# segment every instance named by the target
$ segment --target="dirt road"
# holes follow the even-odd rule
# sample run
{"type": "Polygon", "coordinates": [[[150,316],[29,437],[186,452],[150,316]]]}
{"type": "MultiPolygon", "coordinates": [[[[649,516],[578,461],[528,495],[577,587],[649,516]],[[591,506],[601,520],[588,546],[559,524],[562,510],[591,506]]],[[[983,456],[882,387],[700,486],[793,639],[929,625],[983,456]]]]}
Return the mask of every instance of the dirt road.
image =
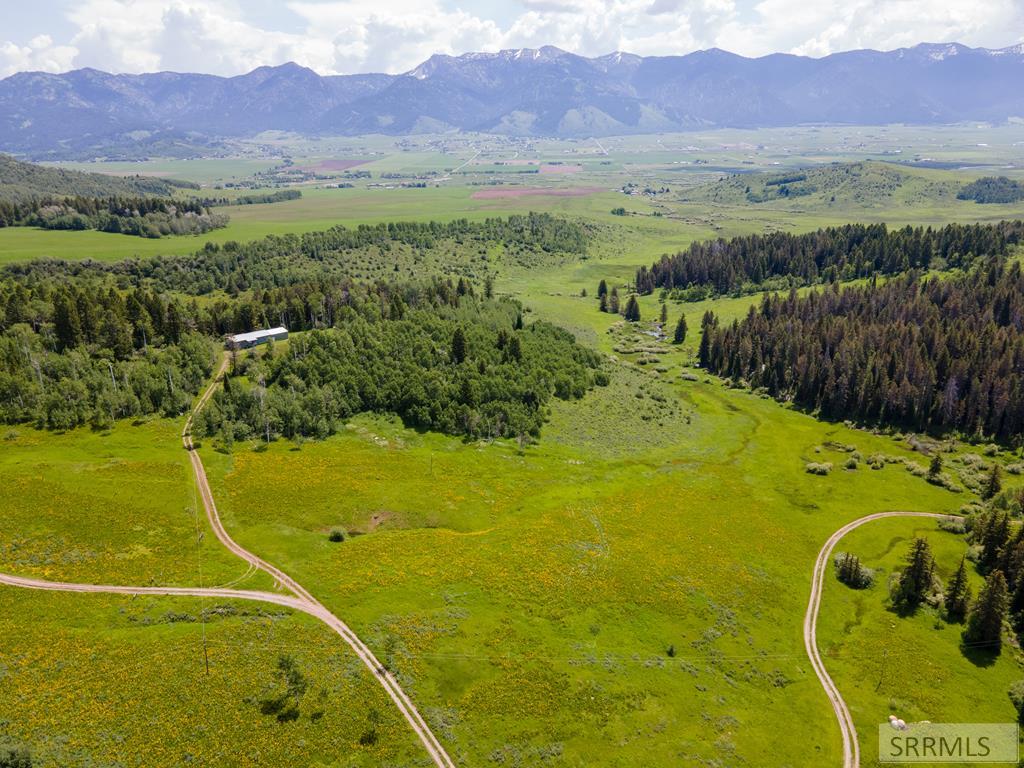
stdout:
{"type": "Polygon", "coordinates": [[[840,727],[843,744],[843,768],[860,768],[860,755],[856,729],[850,711],[826,669],[817,647],[816,627],[825,577],[829,573],[833,551],[838,542],[849,532],[871,521],[893,517],[909,517],[942,518],[948,515],[922,512],[892,511],[872,514],[852,521],[835,532],[820,550],[813,572],[811,593],[804,621],[803,632],[805,648],[813,668],[831,703],[840,727]]]}
{"type": "Polygon", "coordinates": [[[0,584],[23,588],[84,593],[141,594],[227,598],[261,601],[291,608],[315,617],[328,626],[346,642],[384,689],[411,727],[438,768],[456,768],[454,763],[393,675],[376,658],[372,652],[346,624],[324,606],[296,581],[281,570],[240,546],[230,536],[221,523],[202,463],[191,438],[192,417],[206,406],[227,367],[228,358],[225,354],[212,380],[197,402],[183,429],[182,440],[187,450],[209,523],[218,539],[226,548],[252,566],[271,575],[279,586],[291,592],[292,596],[273,593],[221,588],[153,587],[83,584],[52,582],[0,574],[0,584]]]}

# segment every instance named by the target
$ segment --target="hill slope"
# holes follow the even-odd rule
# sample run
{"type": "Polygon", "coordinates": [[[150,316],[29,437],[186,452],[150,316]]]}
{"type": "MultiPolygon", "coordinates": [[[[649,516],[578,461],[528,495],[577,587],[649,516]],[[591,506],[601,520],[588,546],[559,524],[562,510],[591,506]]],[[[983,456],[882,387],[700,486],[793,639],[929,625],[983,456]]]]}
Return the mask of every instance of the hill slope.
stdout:
{"type": "Polygon", "coordinates": [[[679,199],[689,202],[705,202],[732,205],[756,205],[772,208],[823,210],[833,207],[869,209],[890,207],[895,204],[916,205],[955,201],[960,184],[944,172],[906,167],[890,163],[867,161],[854,163],[834,163],[816,167],[772,173],[737,174],[680,193],[679,199]]]}
{"type": "Polygon", "coordinates": [[[887,52],[864,50],[834,54],[820,59],[780,54],[751,59],[714,49],[681,56],[643,57],[620,53],[590,59],[550,47],[435,57],[399,76],[373,74],[325,77],[295,64],[261,68],[234,78],[172,73],[113,75],[89,69],[61,74],[19,73],[0,82],[0,148],[15,152],[71,154],[97,148],[123,146],[173,136],[237,137],[274,129],[320,134],[405,133],[452,128],[524,135],[587,136],[700,127],[785,126],[811,122],[874,124],[895,122],[933,124],[970,120],[1001,121],[1024,114],[1024,92],[1019,86],[1024,69],[1024,46],[993,50],[952,44],[924,45],[887,52]]]}
{"type": "Polygon", "coordinates": [[[169,196],[175,186],[183,186],[182,182],[174,182],[162,179],[142,177],[118,177],[95,173],[88,173],[48,167],[18,161],[8,156],[0,154],[0,200],[18,201],[36,198],[64,196],[103,197],[119,196],[132,197],[151,195],[169,196]]]}

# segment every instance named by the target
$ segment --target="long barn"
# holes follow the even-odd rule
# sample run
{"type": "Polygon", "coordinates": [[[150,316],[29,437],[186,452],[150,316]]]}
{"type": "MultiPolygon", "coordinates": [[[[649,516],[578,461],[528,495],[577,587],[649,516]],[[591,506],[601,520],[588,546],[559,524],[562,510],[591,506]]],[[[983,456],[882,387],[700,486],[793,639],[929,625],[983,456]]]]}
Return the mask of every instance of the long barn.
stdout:
{"type": "Polygon", "coordinates": [[[288,330],[283,327],[275,327],[275,328],[259,330],[226,336],[226,345],[228,349],[245,349],[266,343],[271,340],[284,340],[288,338],[288,330]]]}

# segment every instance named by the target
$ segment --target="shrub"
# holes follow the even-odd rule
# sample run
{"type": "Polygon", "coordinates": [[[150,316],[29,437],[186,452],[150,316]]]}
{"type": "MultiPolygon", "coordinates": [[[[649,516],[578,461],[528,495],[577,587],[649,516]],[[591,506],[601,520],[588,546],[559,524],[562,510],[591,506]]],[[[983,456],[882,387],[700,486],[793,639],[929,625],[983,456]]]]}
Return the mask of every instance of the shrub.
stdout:
{"type": "Polygon", "coordinates": [[[0,768],[32,768],[33,763],[30,752],[24,745],[0,742],[0,768]]]}
{"type": "Polygon", "coordinates": [[[876,470],[882,469],[886,463],[886,458],[884,454],[876,453],[867,457],[866,462],[871,469],[876,470]]]}
{"type": "Polygon", "coordinates": [[[1008,691],[1008,695],[1017,712],[1018,723],[1024,724],[1024,680],[1019,680],[1012,685],[1008,691]]]}
{"type": "Polygon", "coordinates": [[[343,530],[336,528],[331,530],[328,536],[328,541],[335,543],[339,543],[345,541],[345,534],[343,530]]]}
{"type": "Polygon", "coordinates": [[[960,535],[967,533],[967,522],[964,517],[951,515],[940,518],[938,522],[938,529],[960,535]]]}
{"type": "Polygon", "coordinates": [[[858,557],[850,553],[840,553],[835,556],[835,564],[838,581],[855,589],[863,589],[868,587],[873,583],[874,572],[863,565],[858,557]]]}
{"type": "Polygon", "coordinates": [[[857,450],[855,445],[841,443],[841,442],[830,440],[824,443],[824,447],[832,450],[849,453],[853,453],[857,450]]]}
{"type": "Polygon", "coordinates": [[[908,460],[905,465],[908,472],[909,472],[916,477],[924,477],[928,476],[928,469],[925,467],[915,462],[908,460]]]}
{"type": "Polygon", "coordinates": [[[362,734],[359,739],[360,746],[372,746],[376,744],[378,740],[378,735],[375,728],[370,728],[362,734]]]}
{"type": "Polygon", "coordinates": [[[805,465],[805,469],[808,473],[821,476],[827,476],[832,470],[834,465],[830,462],[824,462],[820,463],[816,462],[810,462],[805,465]]]}

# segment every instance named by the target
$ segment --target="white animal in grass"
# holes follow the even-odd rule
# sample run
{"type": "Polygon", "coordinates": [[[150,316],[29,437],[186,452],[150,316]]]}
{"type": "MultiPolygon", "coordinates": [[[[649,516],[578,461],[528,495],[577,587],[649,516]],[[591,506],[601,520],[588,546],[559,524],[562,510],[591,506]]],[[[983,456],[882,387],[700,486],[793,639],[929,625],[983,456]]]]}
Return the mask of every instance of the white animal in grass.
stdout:
{"type": "Polygon", "coordinates": [[[894,729],[904,731],[902,730],[907,730],[908,727],[905,721],[897,717],[896,715],[890,714],[888,719],[890,724],[894,729]]]}

